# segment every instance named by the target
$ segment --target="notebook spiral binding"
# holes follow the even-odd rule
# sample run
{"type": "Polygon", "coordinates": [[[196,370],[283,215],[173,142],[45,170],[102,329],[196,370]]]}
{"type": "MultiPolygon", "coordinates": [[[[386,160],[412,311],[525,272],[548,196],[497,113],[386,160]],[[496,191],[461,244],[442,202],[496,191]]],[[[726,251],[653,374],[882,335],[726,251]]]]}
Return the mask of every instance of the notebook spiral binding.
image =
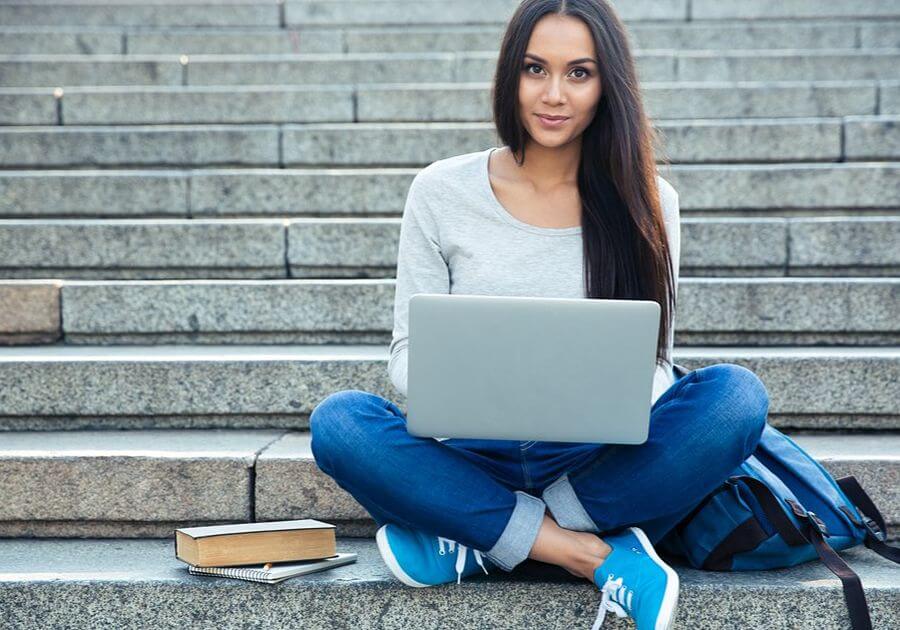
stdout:
{"type": "Polygon", "coordinates": [[[271,578],[267,572],[258,569],[236,568],[206,567],[199,567],[189,566],[189,573],[197,575],[220,575],[258,582],[268,582],[271,578]]]}

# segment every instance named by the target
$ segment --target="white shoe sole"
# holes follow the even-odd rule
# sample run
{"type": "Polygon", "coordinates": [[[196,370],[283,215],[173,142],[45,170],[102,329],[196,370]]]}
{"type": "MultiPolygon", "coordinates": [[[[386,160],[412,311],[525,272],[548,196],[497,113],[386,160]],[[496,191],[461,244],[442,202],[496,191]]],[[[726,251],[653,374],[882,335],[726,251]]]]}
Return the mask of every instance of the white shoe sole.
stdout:
{"type": "Polygon", "coordinates": [[[673,623],[676,616],[679,592],[679,578],[677,573],[663,561],[660,558],[644,532],[636,527],[628,527],[640,541],[646,552],[659,567],[664,570],[668,577],[661,607],[662,613],[658,616],[654,630],[669,630],[673,627],[673,623]]]}
{"type": "Polygon", "coordinates": [[[384,562],[395,577],[408,586],[420,588],[430,586],[427,584],[420,583],[413,579],[401,568],[394,555],[387,540],[387,535],[385,529],[388,525],[384,525],[376,531],[376,544],[384,562]]]}

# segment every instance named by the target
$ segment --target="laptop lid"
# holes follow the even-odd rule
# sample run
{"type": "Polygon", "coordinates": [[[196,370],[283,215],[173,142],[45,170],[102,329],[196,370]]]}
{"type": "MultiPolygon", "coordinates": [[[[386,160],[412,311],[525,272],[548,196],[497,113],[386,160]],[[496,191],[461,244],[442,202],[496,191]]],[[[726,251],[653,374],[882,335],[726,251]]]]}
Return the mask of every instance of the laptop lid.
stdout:
{"type": "Polygon", "coordinates": [[[661,308],[652,300],[585,299],[421,293],[410,297],[407,399],[407,429],[410,434],[424,437],[497,439],[636,444],[647,441],[656,350],[661,308]]]}

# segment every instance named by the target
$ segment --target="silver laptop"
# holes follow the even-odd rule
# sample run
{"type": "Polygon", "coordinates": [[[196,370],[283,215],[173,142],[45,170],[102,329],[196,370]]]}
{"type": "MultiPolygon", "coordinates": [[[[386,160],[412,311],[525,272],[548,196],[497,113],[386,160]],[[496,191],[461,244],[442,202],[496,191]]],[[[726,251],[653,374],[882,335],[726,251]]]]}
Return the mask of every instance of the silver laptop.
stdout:
{"type": "Polygon", "coordinates": [[[407,429],[410,434],[423,437],[466,438],[633,444],[645,443],[648,435],[657,338],[661,308],[652,300],[580,299],[419,293],[410,297],[407,399],[407,429]]]}

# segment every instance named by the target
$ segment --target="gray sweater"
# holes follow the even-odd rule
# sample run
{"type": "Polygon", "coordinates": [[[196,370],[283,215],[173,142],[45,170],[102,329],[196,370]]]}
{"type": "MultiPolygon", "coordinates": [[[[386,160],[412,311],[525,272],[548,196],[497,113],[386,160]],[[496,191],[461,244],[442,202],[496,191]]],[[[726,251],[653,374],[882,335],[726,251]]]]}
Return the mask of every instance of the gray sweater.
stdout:
{"type": "MultiPolygon", "coordinates": [[[[408,300],[415,293],[434,293],[579,298],[585,298],[581,227],[556,228],[538,227],[519,220],[503,207],[493,192],[488,173],[488,156],[494,148],[441,159],[420,170],[410,186],[401,222],[397,264],[393,335],[389,350],[388,370],[392,383],[403,395],[407,394],[408,325],[408,300]]],[[[679,195],[668,182],[657,175],[677,288],[680,253],[679,195]]],[[[669,333],[665,366],[657,365],[654,377],[651,404],[675,381],[671,367],[674,325],[669,333]]]]}

